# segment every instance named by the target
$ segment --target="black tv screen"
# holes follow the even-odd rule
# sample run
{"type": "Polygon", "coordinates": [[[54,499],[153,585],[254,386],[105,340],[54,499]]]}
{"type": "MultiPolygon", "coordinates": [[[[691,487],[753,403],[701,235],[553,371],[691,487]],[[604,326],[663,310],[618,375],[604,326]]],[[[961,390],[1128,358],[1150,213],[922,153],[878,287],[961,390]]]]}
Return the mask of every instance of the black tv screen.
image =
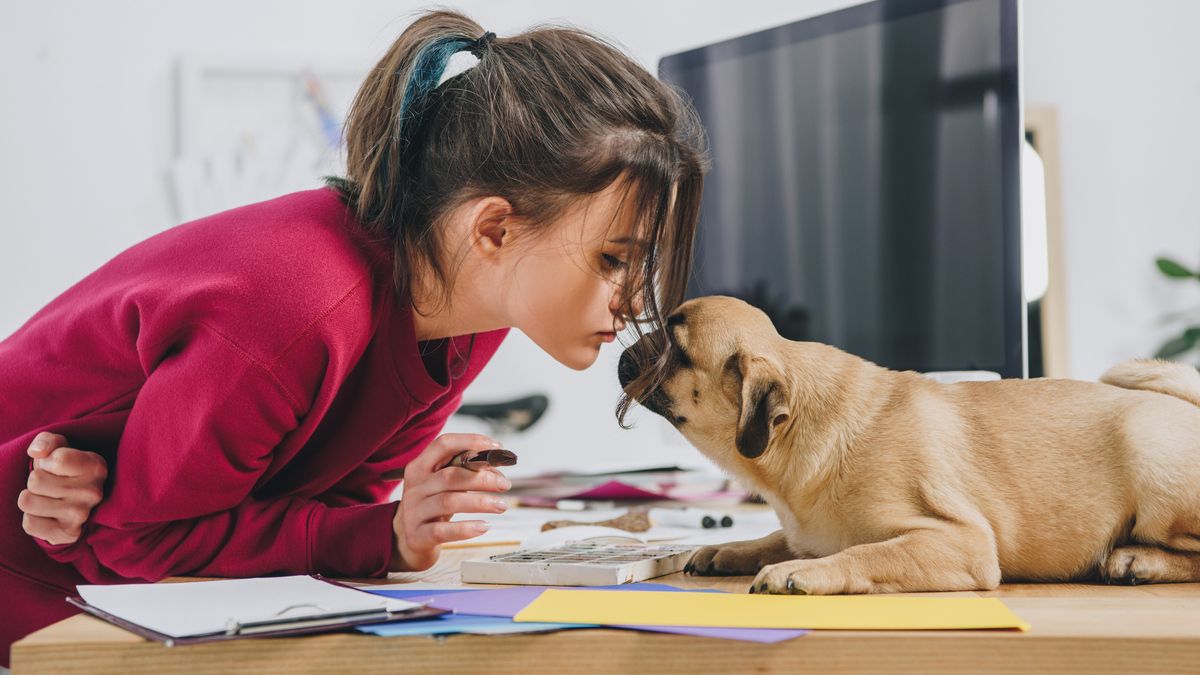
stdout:
{"type": "Polygon", "coordinates": [[[739,296],[768,311],[783,337],[828,343],[893,369],[923,371],[986,370],[1008,377],[1024,377],[1024,303],[1021,295],[1019,158],[1022,139],[1018,77],[1016,0],[882,0],[666,57],[660,63],[660,78],[680,87],[691,99],[707,131],[712,159],[703,199],[691,296],[719,294],[739,296]]]}

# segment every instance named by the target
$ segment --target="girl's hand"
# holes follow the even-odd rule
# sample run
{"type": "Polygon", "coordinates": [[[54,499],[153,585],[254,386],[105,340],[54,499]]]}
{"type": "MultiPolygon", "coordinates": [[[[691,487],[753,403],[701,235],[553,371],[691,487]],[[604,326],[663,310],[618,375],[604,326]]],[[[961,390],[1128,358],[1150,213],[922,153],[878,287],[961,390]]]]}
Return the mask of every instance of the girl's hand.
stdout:
{"type": "Polygon", "coordinates": [[[478,520],[448,522],[455,513],[503,513],[507,508],[506,502],[491,495],[470,492],[503,492],[512,485],[498,470],[491,468],[479,471],[456,467],[442,468],[459,452],[501,448],[500,443],[481,435],[465,434],[444,434],[435,439],[422,453],[405,467],[403,494],[393,521],[394,548],[390,572],[428,570],[437,560],[443,543],[473,538],[487,531],[488,523],[478,520]]]}
{"type": "Polygon", "coordinates": [[[27,488],[19,494],[17,502],[23,514],[23,528],[26,533],[55,545],[72,544],[80,537],[82,527],[94,507],[102,501],[104,483],[107,476],[107,463],[101,455],[67,447],[67,439],[60,435],[42,431],[33,440],[26,453],[33,459],[34,468],[27,479],[27,488]]]}

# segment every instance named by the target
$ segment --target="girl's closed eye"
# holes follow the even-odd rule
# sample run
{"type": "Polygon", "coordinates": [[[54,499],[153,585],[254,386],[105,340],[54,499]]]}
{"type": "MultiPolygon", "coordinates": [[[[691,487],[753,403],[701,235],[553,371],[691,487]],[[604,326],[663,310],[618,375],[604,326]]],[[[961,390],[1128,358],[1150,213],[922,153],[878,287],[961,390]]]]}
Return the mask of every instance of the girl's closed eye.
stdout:
{"type": "Polygon", "coordinates": [[[603,262],[606,268],[613,271],[618,271],[623,270],[628,266],[628,262],[615,255],[604,253],[602,256],[603,262]]]}

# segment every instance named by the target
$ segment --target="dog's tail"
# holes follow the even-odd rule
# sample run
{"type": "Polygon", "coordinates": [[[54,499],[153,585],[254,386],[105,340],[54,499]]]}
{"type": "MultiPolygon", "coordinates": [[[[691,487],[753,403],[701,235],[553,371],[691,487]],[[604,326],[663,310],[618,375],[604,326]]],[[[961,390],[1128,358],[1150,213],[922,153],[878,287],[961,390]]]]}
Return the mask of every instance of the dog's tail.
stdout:
{"type": "Polygon", "coordinates": [[[1200,373],[1197,369],[1187,365],[1159,360],[1146,359],[1126,361],[1111,368],[1101,376],[1100,381],[1112,385],[1128,389],[1145,390],[1166,394],[1200,406],[1200,373]]]}

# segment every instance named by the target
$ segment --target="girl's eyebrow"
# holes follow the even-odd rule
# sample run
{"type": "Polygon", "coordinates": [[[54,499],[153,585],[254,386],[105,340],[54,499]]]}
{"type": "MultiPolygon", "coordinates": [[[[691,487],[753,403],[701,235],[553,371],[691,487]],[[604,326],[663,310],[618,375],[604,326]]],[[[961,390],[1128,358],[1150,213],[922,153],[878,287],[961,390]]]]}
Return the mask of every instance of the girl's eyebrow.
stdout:
{"type": "Polygon", "coordinates": [[[611,243],[621,245],[630,245],[644,248],[648,246],[648,242],[643,239],[636,239],[626,236],[625,236],[609,240],[611,243]]]}

